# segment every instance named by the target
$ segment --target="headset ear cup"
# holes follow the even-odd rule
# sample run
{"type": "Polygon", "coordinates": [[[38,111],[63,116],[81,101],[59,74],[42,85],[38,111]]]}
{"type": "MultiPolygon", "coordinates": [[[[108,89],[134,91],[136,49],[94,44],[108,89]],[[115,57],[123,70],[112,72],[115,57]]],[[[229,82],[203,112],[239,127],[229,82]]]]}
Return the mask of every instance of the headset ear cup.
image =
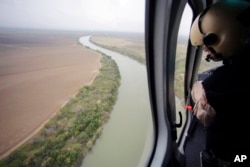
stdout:
{"type": "Polygon", "coordinates": [[[207,33],[209,34],[205,34],[203,37],[203,41],[204,45],[209,46],[213,45],[214,44],[218,41],[218,36],[216,34],[212,33],[207,33]]]}

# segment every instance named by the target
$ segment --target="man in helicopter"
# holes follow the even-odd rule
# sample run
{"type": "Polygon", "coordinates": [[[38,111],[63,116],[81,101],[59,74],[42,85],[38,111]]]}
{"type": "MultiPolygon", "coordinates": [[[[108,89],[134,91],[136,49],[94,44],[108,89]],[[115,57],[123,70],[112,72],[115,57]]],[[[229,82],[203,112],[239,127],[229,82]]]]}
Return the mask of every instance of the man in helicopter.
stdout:
{"type": "Polygon", "coordinates": [[[202,124],[206,130],[206,150],[213,158],[212,166],[231,166],[235,165],[235,157],[238,155],[246,155],[250,159],[250,140],[248,130],[250,119],[248,116],[250,109],[247,104],[250,103],[250,15],[250,3],[245,1],[239,1],[235,2],[219,2],[206,9],[198,15],[192,25],[190,35],[190,41],[193,46],[203,46],[204,50],[207,54],[206,61],[222,61],[223,65],[211,71],[210,75],[202,81],[196,81],[193,86],[191,94],[195,104],[193,109],[193,113],[202,124]]]}

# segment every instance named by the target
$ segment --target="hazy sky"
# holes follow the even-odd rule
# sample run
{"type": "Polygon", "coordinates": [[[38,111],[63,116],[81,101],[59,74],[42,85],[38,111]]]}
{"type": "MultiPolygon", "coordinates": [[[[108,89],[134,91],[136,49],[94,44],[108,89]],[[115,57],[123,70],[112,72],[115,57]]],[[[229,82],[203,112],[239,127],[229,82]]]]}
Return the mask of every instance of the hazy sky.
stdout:
{"type": "Polygon", "coordinates": [[[95,30],[123,31],[127,31],[144,32],[144,20],[145,4],[145,0],[0,0],[0,26],[8,27],[12,26],[17,27],[46,28],[61,29],[95,30]]]}

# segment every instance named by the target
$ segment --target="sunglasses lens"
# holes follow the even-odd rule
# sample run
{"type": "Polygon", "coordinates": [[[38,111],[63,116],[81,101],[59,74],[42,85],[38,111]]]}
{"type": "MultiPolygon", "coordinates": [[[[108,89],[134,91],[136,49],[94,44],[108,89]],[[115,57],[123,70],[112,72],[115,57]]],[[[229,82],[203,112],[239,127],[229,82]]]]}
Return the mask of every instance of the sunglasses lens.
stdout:
{"type": "Polygon", "coordinates": [[[207,46],[209,46],[215,44],[218,40],[218,39],[217,35],[213,33],[209,33],[209,34],[204,35],[203,39],[203,43],[207,46]]]}

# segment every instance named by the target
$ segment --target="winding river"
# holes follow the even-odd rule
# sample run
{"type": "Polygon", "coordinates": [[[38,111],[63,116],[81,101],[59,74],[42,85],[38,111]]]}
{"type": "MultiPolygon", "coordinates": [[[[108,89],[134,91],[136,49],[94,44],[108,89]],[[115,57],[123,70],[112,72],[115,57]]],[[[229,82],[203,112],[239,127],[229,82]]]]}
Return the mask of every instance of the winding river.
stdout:
{"type": "Polygon", "coordinates": [[[145,164],[152,148],[153,138],[153,127],[150,106],[148,91],[146,68],[145,66],[126,56],[100,47],[93,44],[89,41],[90,36],[80,37],[79,41],[82,45],[87,46],[93,50],[97,50],[107,55],[113,57],[111,58],[117,62],[121,76],[121,84],[119,88],[118,98],[111,114],[109,121],[104,125],[102,134],[100,135],[92,149],[82,162],[82,167],[138,167],[145,166],[145,164]]]}

